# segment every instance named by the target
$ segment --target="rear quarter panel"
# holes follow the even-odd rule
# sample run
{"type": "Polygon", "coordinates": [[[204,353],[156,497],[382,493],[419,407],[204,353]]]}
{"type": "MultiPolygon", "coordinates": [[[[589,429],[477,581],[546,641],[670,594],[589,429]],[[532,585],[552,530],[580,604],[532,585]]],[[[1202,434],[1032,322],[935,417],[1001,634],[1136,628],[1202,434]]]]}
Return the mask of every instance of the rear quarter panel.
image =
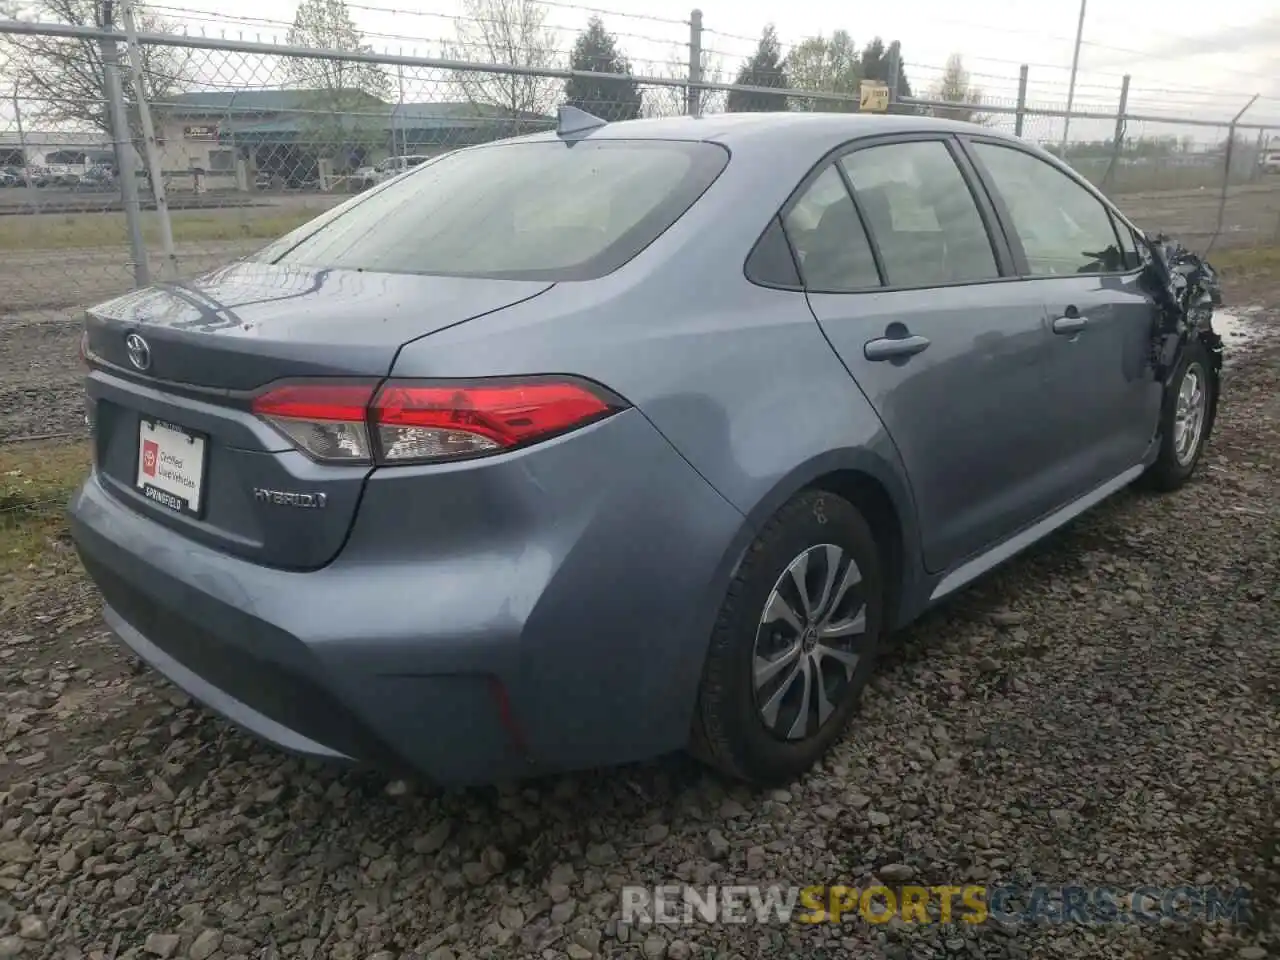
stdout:
{"type": "Polygon", "coordinates": [[[734,161],[688,214],[630,263],[601,280],[560,284],[533,300],[427,336],[404,347],[394,365],[392,375],[411,377],[472,377],[566,372],[591,378],[619,393],[640,410],[692,466],[757,529],[796,491],[833,470],[858,470],[878,480],[897,506],[909,555],[917,541],[909,489],[894,447],[881,423],[822,334],[801,293],[757,287],[745,278],[743,264],[764,226],[808,168],[809,161],[792,160],[782,173],[750,164],[735,171],[734,161]]]}

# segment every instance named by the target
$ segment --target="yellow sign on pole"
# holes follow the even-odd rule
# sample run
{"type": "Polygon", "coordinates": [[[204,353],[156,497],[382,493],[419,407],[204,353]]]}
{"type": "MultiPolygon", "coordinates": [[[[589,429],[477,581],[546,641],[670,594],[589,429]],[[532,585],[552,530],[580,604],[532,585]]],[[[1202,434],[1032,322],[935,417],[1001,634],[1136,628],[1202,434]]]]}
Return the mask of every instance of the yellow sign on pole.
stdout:
{"type": "Polygon", "coordinates": [[[886,112],[889,104],[889,88],[885,83],[875,80],[862,80],[860,86],[860,112],[886,112]]]}

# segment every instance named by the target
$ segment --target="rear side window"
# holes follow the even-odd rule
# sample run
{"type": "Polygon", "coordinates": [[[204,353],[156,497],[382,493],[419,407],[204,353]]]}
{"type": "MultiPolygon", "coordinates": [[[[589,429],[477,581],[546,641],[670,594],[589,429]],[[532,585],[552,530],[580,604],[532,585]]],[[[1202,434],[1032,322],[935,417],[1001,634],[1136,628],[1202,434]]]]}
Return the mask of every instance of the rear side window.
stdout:
{"type": "Polygon", "coordinates": [[[426,164],[334,216],[302,227],[263,250],[256,259],[278,263],[382,272],[557,281],[590,279],[607,274],[629,260],[670,227],[717,177],[729,160],[727,150],[706,142],[586,140],[573,143],[550,141],[499,144],[460,151],[426,164]]]}
{"type": "Polygon", "coordinates": [[[1124,259],[1109,211],[1095,196],[1067,175],[1039,158],[1016,148],[975,142],[973,150],[987,170],[995,188],[1003,199],[1026,256],[1031,276],[1047,276],[1108,273],[1125,269],[1124,259]]]}
{"type": "Polygon", "coordinates": [[[841,159],[879,252],[889,286],[922,286],[993,279],[1000,275],[990,237],[971,193],[947,146],[939,141],[913,141],[866,148],[847,155],[841,159]]]}
{"type": "Polygon", "coordinates": [[[834,166],[828,166],[812,183],[787,214],[784,220],[785,231],[796,253],[804,283],[808,289],[823,292],[844,292],[880,286],[880,279],[871,248],[855,207],[841,176],[834,166]]]}

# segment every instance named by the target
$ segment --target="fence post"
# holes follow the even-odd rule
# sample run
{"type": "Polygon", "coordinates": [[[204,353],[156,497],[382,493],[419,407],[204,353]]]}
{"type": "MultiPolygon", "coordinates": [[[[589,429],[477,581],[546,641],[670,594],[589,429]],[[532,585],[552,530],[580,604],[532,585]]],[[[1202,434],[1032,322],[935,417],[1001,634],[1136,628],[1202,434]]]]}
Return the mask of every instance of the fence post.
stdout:
{"type": "Polygon", "coordinates": [[[686,114],[690,116],[699,116],[701,112],[702,88],[694,85],[702,81],[702,11],[694,8],[691,12],[690,25],[688,74],[688,84],[686,88],[686,114]]]}
{"type": "Polygon", "coordinates": [[[1015,117],[1015,135],[1019,137],[1023,136],[1029,68],[1027,64],[1022,64],[1020,68],[1017,101],[1017,111],[1015,117]]]}
{"type": "MultiPolygon", "coordinates": [[[[29,159],[27,153],[27,146],[23,124],[19,96],[19,82],[15,79],[12,98],[20,150],[23,158],[24,184],[28,191],[32,191],[32,184],[29,159]]],[[[39,213],[39,198],[33,192],[35,212],[39,213]]]]}
{"type": "Polygon", "coordinates": [[[888,64],[889,76],[888,89],[889,105],[886,112],[893,112],[893,107],[897,104],[899,97],[899,77],[901,72],[900,59],[900,43],[895,40],[890,45],[888,52],[888,64]]]}
{"type": "Polygon", "coordinates": [[[157,143],[146,93],[138,33],[131,0],[121,0],[132,82],[138,107],[139,118],[141,122],[147,163],[160,226],[162,246],[164,257],[164,272],[170,278],[176,278],[178,271],[167,198],[157,143]]]}
{"type": "Polygon", "coordinates": [[[393,126],[393,146],[398,132],[399,134],[399,146],[393,149],[393,154],[397,156],[407,155],[407,134],[402,125],[404,121],[404,88],[403,65],[397,63],[397,79],[398,99],[396,109],[396,122],[393,126]]]}
{"type": "Polygon", "coordinates": [[[1262,168],[1262,161],[1266,145],[1267,130],[1263,129],[1259,129],[1258,135],[1250,170],[1249,178],[1250,182],[1261,178],[1262,168]]]}
{"type": "Polygon", "coordinates": [[[1126,129],[1127,104],[1130,82],[1130,75],[1123,75],[1110,160],[1099,187],[1106,193],[1112,182],[1115,169],[1119,161],[1122,152],[1126,129]]]}
{"type": "Polygon", "coordinates": [[[1231,121],[1228,128],[1228,136],[1225,150],[1224,167],[1217,219],[1214,233],[1206,249],[1206,255],[1211,252],[1221,232],[1230,182],[1232,158],[1233,158],[1236,129],[1241,118],[1253,105],[1260,96],[1256,93],[1250,100],[1235,116],[1231,121]]]}
{"type": "MultiPolygon", "coordinates": [[[[99,41],[103,72],[104,93],[108,103],[117,174],[130,244],[135,285],[142,288],[150,283],[149,263],[141,228],[141,208],[134,162],[133,144],[119,76],[120,64],[118,45],[114,37],[104,35],[99,41]]],[[[102,0],[102,26],[105,31],[113,31],[113,0],[102,0]]]]}

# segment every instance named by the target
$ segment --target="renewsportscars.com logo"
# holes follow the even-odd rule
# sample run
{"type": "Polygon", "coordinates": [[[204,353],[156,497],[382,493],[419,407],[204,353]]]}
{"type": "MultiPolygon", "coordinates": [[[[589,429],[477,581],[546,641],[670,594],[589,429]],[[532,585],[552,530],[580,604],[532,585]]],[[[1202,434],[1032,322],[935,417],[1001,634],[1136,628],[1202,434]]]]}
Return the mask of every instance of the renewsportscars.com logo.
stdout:
{"type": "Polygon", "coordinates": [[[873,886],[813,885],[804,887],[762,886],[696,886],[675,884],[654,887],[626,886],[621,889],[621,921],[630,924],[684,925],[729,923],[783,924],[794,923],[811,924],[861,922],[880,925],[897,917],[906,923],[960,923],[976,925],[991,919],[1007,924],[1047,924],[1117,925],[1189,922],[1246,924],[1250,921],[1248,890],[1201,886],[1119,888],[1114,886],[1047,885],[1001,885],[873,886]]]}

